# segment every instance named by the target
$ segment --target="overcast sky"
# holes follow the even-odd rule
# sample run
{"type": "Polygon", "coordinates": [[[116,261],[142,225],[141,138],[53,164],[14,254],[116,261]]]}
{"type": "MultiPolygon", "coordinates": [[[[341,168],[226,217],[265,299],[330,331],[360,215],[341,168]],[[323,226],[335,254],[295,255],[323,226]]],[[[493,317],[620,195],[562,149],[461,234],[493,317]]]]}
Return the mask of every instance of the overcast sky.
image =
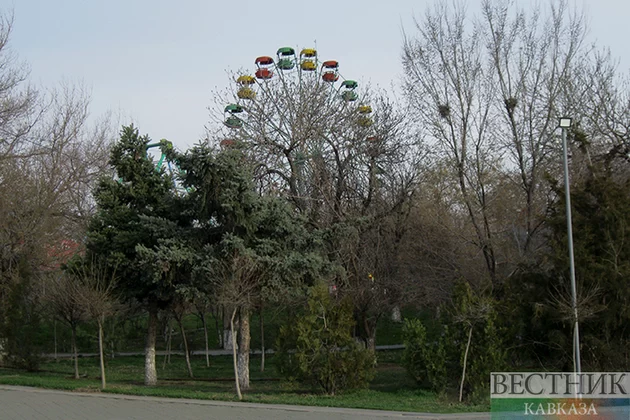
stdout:
{"type": "MultiPolygon", "coordinates": [[[[207,107],[212,105],[211,92],[233,83],[225,71],[253,67],[255,56],[273,55],[281,45],[301,48],[317,46],[321,59],[337,59],[344,77],[388,88],[399,83],[402,71],[400,57],[403,27],[409,34],[414,34],[413,15],[420,16],[433,0],[347,0],[327,1],[275,0],[260,1],[174,0],[0,0],[0,10],[14,10],[15,21],[11,44],[20,57],[30,63],[32,82],[48,87],[64,80],[83,82],[92,91],[92,114],[97,115],[111,110],[124,116],[121,123],[133,122],[153,139],[167,138],[183,149],[200,139],[209,120],[207,107]]],[[[590,25],[590,38],[602,46],[607,46],[620,61],[620,71],[627,72],[630,67],[630,51],[628,36],[629,0],[586,0],[572,3],[586,11],[590,25]]],[[[476,12],[480,0],[469,0],[470,13],[476,12]]],[[[530,0],[518,0],[521,5],[535,4],[530,0]]]]}

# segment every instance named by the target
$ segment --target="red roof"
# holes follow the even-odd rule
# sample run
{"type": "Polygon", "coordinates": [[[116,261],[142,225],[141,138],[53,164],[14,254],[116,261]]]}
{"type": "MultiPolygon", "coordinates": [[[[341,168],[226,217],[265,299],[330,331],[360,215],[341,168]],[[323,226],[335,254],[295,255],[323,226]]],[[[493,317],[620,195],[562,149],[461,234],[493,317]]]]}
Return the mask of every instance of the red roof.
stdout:
{"type": "Polygon", "coordinates": [[[83,253],[83,250],[78,242],[68,239],[63,239],[56,244],[50,245],[47,248],[46,253],[48,261],[45,268],[51,270],[58,269],[61,265],[66,263],[75,255],[83,253]]]}

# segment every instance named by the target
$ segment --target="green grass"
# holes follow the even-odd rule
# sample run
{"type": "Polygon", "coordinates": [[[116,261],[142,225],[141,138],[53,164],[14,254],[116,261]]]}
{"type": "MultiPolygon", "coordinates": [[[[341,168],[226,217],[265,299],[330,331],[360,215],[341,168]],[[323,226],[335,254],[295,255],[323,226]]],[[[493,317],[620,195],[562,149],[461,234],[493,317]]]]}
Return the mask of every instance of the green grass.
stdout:
{"type": "MultiPolygon", "coordinates": [[[[375,409],[443,413],[456,412],[489,411],[489,406],[465,405],[417,388],[414,382],[398,364],[401,352],[381,352],[375,378],[368,389],[354,391],[334,396],[322,395],[317,388],[289,382],[278,377],[273,364],[273,358],[268,355],[266,372],[260,372],[260,356],[252,357],[250,365],[251,389],[244,394],[244,400],[249,402],[375,409]]],[[[144,370],[142,357],[122,357],[107,360],[107,377],[108,387],[104,392],[135,395],[236,401],[233,379],[232,361],[229,356],[211,357],[211,368],[205,367],[205,357],[193,357],[194,380],[187,378],[184,357],[171,356],[171,362],[163,370],[163,357],[157,357],[159,382],[156,387],[146,387],[142,384],[144,370]]],[[[42,364],[40,372],[29,372],[0,367],[0,383],[5,384],[80,391],[99,392],[100,382],[98,358],[83,358],[79,360],[81,379],[76,380],[72,378],[73,369],[72,360],[48,361],[42,364]]]]}

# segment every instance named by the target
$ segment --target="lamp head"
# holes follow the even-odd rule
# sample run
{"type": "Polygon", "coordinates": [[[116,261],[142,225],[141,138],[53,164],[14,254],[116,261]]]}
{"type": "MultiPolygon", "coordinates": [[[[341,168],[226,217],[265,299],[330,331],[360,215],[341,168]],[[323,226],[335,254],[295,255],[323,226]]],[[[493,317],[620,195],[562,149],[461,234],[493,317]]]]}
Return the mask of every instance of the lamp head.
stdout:
{"type": "Polygon", "coordinates": [[[559,127],[562,128],[570,128],[572,123],[572,119],[569,117],[560,117],[559,120],[559,127]]]}

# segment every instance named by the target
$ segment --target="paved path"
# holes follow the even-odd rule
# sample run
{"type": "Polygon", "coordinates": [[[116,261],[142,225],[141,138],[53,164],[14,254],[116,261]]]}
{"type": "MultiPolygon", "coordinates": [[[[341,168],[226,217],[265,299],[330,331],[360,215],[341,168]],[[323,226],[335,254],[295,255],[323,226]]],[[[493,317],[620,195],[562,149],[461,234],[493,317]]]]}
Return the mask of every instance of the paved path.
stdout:
{"type": "MultiPolygon", "coordinates": [[[[232,349],[212,349],[208,352],[210,356],[232,355],[232,349]]],[[[401,344],[397,345],[380,345],[376,346],[376,351],[391,350],[397,350],[404,349],[404,345],[401,344]]],[[[144,355],[144,352],[115,352],[114,357],[129,356],[137,356],[144,355]]],[[[73,357],[73,353],[57,353],[56,358],[69,358],[73,357]]],[[[97,357],[99,353],[79,353],[79,357],[97,357]]],[[[190,353],[193,355],[205,355],[205,350],[195,350],[190,353]]],[[[170,352],[173,355],[184,355],[183,351],[174,350],[170,352]]],[[[51,353],[46,353],[41,356],[49,358],[55,358],[55,354],[51,353]]],[[[166,354],[168,352],[161,350],[156,351],[156,356],[161,356],[166,354]]],[[[261,351],[257,349],[252,349],[250,353],[255,355],[261,353],[261,351]]],[[[266,349],[265,354],[273,354],[275,350],[271,349],[266,349]]]]}
{"type": "Polygon", "coordinates": [[[451,420],[460,419],[473,420],[490,419],[489,413],[453,414],[438,415],[432,414],[319,407],[260,404],[130,396],[109,394],[69,392],[23,387],[0,385],[0,420],[107,420],[120,419],[139,420],[143,419],[152,420],[224,419],[255,420],[267,419],[278,420],[314,420],[318,419],[335,420],[408,419],[422,419],[451,420]]]}

